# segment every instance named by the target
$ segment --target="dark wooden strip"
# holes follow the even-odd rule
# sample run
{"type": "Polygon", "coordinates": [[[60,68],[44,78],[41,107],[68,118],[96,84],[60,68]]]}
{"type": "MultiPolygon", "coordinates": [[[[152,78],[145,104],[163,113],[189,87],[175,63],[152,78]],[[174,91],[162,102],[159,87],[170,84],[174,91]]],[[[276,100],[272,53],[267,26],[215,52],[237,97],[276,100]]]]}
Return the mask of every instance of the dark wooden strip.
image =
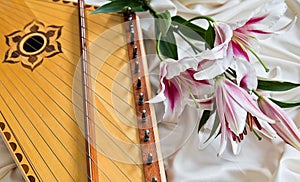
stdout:
{"type": "Polygon", "coordinates": [[[133,90],[135,101],[136,112],[138,120],[139,134],[141,147],[142,157],[145,179],[146,182],[158,182],[163,181],[160,172],[160,168],[158,160],[157,148],[153,128],[153,122],[151,116],[151,112],[149,104],[144,102],[148,100],[149,95],[147,90],[146,77],[148,73],[145,73],[143,59],[140,44],[138,33],[136,14],[130,12],[130,10],[124,14],[126,22],[125,25],[127,39],[128,55],[130,60],[132,77],[133,85],[133,90]]]}

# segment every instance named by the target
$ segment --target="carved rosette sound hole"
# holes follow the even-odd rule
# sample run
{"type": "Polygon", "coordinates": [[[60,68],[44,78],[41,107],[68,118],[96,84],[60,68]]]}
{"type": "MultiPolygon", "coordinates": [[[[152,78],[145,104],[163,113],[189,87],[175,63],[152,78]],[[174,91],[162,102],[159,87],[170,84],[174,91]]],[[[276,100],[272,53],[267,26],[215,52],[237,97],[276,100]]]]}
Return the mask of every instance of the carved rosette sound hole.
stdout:
{"type": "Polygon", "coordinates": [[[46,26],[41,22],[37,21],[32,21],[23,28],[23,30],[19,30],[5,36],[6,38],[6,43],[9,48],[5,54],[5,58],[3,62],[10,63],[17,63],[21,62],[23,66],[32,70],[43,62],[44,58],[49,58],[54,56],[62,52],[61,45],[58,40],[61,35],[62,26],[58,26],[54,25],[46,26]]]}

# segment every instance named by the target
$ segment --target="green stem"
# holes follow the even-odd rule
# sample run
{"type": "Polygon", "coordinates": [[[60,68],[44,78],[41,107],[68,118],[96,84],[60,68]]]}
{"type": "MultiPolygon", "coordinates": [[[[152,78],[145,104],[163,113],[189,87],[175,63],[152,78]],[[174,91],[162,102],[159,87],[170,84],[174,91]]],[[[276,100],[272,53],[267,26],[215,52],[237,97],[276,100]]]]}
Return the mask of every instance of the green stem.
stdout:
{"type": "Polygon", "coordinates": [[[162,54],[160,50],[160,43],[162,34],[161,32],[158,36],[156,47],[157,54],[160,60],[163,61],[164,61],[163,55],[162,54]]]}
{"type": "Polygon", "coordinates": [[[262,95],[255,90],[252,90],[253,93],[259,97],[262,97],[262,95]]]}
{"type": "Polygon", "coordinates": [[[188,91],[189,95],[191,96],[193,101],[194,101],[195,104],[197,109],[201,107],[200,106],[196,99],[189,88],[188,86],[187,88],[187,86],[183,84],[184,88],[188,91]]]}
{"type": "Polygon", "coordinates": [[[260,58],[253,50],[248,47],[248,49],[257,59],[263,67],[267,73],[268,71],[269,73],[269,69],[265,64],[260,58]]]}

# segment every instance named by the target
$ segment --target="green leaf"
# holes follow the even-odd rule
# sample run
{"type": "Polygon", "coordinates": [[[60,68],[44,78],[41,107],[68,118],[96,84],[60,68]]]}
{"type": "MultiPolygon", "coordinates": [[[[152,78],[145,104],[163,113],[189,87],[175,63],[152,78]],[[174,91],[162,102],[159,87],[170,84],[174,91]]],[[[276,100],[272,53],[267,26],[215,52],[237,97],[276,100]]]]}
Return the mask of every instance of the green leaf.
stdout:
{"type": "Polygon", "coordinates": [[[273,81],[258,80],[258,89],[270,91],[286,91],[297,87],[300,86],[300,84],[293,83],[289,82],[273,81]]]}
{"type": "Polygon", "coordinates": [[[283,108],[289,108],[293,107],[300,106],[300,101],[294,102],[285,102],[276,100],[272,98],[268,98],[280,107],[283,108]]]}
{"type": "Polygon", "coordinates": [[[166,10],[165,12],[157,14],[157,18],[158,18],[156,26],[158,26],[159,31],[161,32],[163,37],[165,37],[171,25],[171,23],[172,21],[170,12],[166,10]]]}
{"type": "Polygon", "coordinates": [[[195,17],[187,21],[191,22],[195,20],[203,19],[207,21],[208,21],[209,26],[204,35],[204,38],[209,47],[209,48],[213,48],[215,39],[215,32],[213,27],[211,23],[215,21],[210,17],[206,16],[198,16],[196,17],[195,17]]]}
{"type": "Polygon", "coordinates": [[[202,115],[198,128],[198,132],[199,132],[201,128],[205,125],[210,116],[212,115],[213,111],[208,110],[204,110],[202,114],[202,115]]]}
{"type": "Polygon", "coordinates": [[[213,27],[210,25],[209,26],[205,34],[205,39],[210,49],[214,47],[215,36],[215,32],[213,27]]]}
{"type": "Polygon", "coordinates": [[[172,18],[172,24],[178,26],[179,31],[180,31],[186,36],[190,38],[192,38],[196,40],[203,41],[205,37],[205,34],[206,30],[201,27],[190,22],[179,16],[175,16],[173,17],[172,18]]]}
{"type": "Polygon", "coordinates": [[[186,36],[195,40],[207,42],[207,47],[212,48],[213,48],[215,39],[215,32],[213,27],[210,23],[214,21],[211,18],[204,16],[195,17],[195,18],[189,20],[185,20],[185,19],[179,16],[174,16],[173,18],[172,16],[173,24],[177,26],[178,26],[179,31],[183,33],[186,36]],[[206,19],[204,20],[208,21],[209,25],[207,30],[191,22],[192,21],[196,20],[199,19],[206,19]],[[194,35],[197,34],[199,35],[194,35]]]}
{"type": "Polygon", "coordinates": [[[102,6],[96,9],[95,11],[91,12],[91,14],[103,13],[118,12],[123,12],[126,7],[131,7],[132,11],[135,12],[146,11],[148,10],[143,7],[143,3],[141,1],[137,0],[114,0],[109,3],[102,6]]]}
{"type": "Polygon", "coordinates": [[[218,127],[220,123],[219,118],[217,112],[217,111],[214,112],[216,113],[214,123],[210,134],[206,141],[203,143],[206,143],[214,134],[218,128],[218,127]]]}
{"type": "Polygon", "coordinates": [[[191,22],[195,20],[202,19],[208,20],[206,21],[210,22],[215,22],[215,20],[208,16],[197,16],[187,21],[191,22]]]}
{"type": "Polygon", "coordinates": [[[158,53],[166,58],[171,58],[177,60],[178,58],[177,48],[176,41],[175,37],[172,30],[170,28],[166,34],[166,36],[162,36],[162,34],[163,33],[159,32],[158,28],[156,26],[156,31],[158,35],[161,35],[161,36],[157,36],[159,37],[157,41],[157,51],[158,53]]]}

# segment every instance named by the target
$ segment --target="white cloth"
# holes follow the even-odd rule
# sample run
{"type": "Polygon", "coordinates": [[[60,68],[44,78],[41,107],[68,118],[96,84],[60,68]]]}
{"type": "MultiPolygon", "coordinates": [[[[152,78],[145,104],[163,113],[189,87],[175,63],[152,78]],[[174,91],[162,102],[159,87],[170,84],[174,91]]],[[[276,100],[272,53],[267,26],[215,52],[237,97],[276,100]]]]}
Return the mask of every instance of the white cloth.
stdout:
{"type": "MultiPolygon", "coordinates": [[[[200,181],[219,182],[252,181],[293,182],[300,181],[300,152],[285,144],[279,139],[272,141],[265,140],[260,141],[250,132],[244,141],[240,155],[234,157],[229,146],[221,157],[217,157],[217,151],[219,147],[219,139],[216,140],[204,150],[200,150],[198,146],[197,122],[201,116],[187,107],[183,115],[175,121],[164,122],[160,122],[159,127],[162,148],[165,159],[165,164],[168,181],[200,181]]],[[[270,73],[261,76],[300,83],[300,21],[297,21],[295,27],[288,32],[271,38],[262,42],[260,55],[263,59],[271,68],[270,73]]],[[[155,8],[161,11],[168,9],[172,15],[178,14],[188,18],[198,15],[208,15],[218,20],[230,20],[243,14],[251,11],[264,2],[269,0],[163,0],[152,0],[151,3],[155,8]]],[[[20,176],[3,142],[0,139],[0,177],[1,181],[20,181],[20,176]]],[[[159,61],[155,55],[149,55],[149,69],[151,73],[151,81],[153,85],[153,91],[157,89],[159,85],[157,74],[159,61]]],[[[300,100],[299,88],[285,93],[273,94],[279,99],[300,100]]],[[[296,14],[300,14],[300,0],[286,0],[290,9],[287,15],[296,14]]],[[[300,126],[300,112],[299,108],[286,110],[293,118],[299,128],[300,126]]],[[[142,22],[145,34],[145,38],[150,38],[153,27],[150,20],[142,22]]],[[[150,53],[155,51],[152,41],[146,41],[146,46],[150,53]]],[[[162,116],[162,104],[156,104],[158,119],[162,116]]],[[[150,16],[141,13],[141,18],[150,16]]],[[[88,0],[92,3],[98,0],[88,0]]]]}
{"type": "Polygon", "coordinates": [[[0,138],[0,181],[3,182],[18,182],[23,181],[20,173],[8,150],[1,137],[0,138]]]}
{"type": "MultiPolygon", "coordinates": [[[[199,139],[195,122],[199,121],[199,116],[188,107],[185,110],[183,115],[175,121],[160,123],[159,128],[161,140],[161,144],[165,158],[165,164],[168,181],[204,181],[215,182],[252,181],[272,181],[276,182],[289,181],[300,181],[300,151],[296,150],[279,139],[272,141],[265,139],[259,141],[251,132],[247,135],[245,140],[240,154],[236,156],[232,154],[230,145],[221,157],[217,157],[217,153],[219,148],[219,138],[203,150],[199,150],[199,139]]],[[[259,75],[271,79],[282,80],[300,83],[300,23],[298,20],[295,27],[290,31],[278,36],[274,36],[270,39],[262,41],[260,56],[271,69],[270,73],[259,75]]],[[[180,0],[166,1],[152,0],[152,5],[159,10],[169,9],[173,15],[177,14],[189,18],[199,15],[207,15],[212,17],[217,20],[228,21],[251,12],[261,4],[269,0],[180,0]]],[[[288,92],[272,94],[280,100],[289,100],[300,101],[299,88],[288,92]]],[[[286,15],[292,16],[300,13],[300,3],[296,0],[287,0],[288,7],[290,8],[286,15]]],[[[300,128],[300,107],[286,110],[300,128]]],[[[149,59],[150,68],[150,72],[158,73],[157,66],[159,61],[154,63],[149,59]]],[[[158,88],[156,77],[152,78],[153,87],[158,88]]],[[[144,30],[145,34],[152,33],[147,31],[148,25],[144,25],[144,30]]],[[[157,112],[163,111],[162,106],[158,106],[157,112]]],[[[283,18],[285,24],[289,18],[283,18]]],[[[149,34],[144,37],[151,37],[149,34]]]]}

